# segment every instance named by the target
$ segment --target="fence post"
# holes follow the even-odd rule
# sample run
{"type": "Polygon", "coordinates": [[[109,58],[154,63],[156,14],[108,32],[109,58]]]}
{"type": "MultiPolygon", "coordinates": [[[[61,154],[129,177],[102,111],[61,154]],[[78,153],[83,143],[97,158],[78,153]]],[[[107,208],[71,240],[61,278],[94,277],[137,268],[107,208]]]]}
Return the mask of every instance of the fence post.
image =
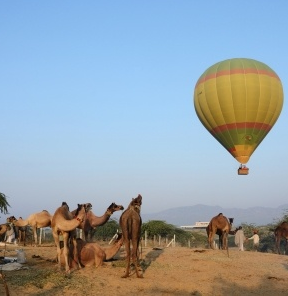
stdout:
{"type": "MultiPolygon", "coordinates": [[[[38,244],[39,243],[40,246],[42,242],[42,230],[44,229],[40,228],[39,240],[38,244]]],[[[37,236],[37,232],[36,230],[36,234],[37,236]]]]}

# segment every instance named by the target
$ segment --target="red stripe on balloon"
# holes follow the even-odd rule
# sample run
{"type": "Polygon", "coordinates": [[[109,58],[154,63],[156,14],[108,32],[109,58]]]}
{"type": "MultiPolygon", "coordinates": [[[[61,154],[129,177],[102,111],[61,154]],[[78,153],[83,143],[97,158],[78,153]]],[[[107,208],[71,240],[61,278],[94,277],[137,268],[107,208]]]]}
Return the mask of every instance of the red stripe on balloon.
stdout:
{"type": "Polygon", "coordinates": [[[240,74],[258,74],[265,75],[276,78],[276,79],[280,81],[280,79],[275,72],[272,72],[268,70],[259,70],[252,68],[249,68],[245,69],[239,69],[223,70],[210,74],[207,75],[199,79],[196,85],[196,87],[201,83],[205,82],[208,80],[227,75],[240,74]]]}
{"type": "Polygon", "coordinates": [[[264,131],[269,132],[272,127],[271,125],[263,123],[255,122],[241,122],[239,123],[226,124],[213,128],[211,131],[211,133],[216,134],[221,133],[227,131],[249,128],[250,129],[255,129],[264,131]]]}

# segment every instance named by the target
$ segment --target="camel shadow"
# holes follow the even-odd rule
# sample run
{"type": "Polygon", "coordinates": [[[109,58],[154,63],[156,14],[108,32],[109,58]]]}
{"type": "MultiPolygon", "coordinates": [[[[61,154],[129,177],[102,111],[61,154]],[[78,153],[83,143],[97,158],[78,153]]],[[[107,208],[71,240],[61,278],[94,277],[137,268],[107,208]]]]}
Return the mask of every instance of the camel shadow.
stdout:
{"type": "Polygon", "coordinates": [[[145,258],[140,260],[140,265],[143,272],[144,274],[147,269],[148,269],[152,262],[154,262],[164,251],[164,249],[158,248],[153,248],[152,250],[145,255],[145,258]]]}

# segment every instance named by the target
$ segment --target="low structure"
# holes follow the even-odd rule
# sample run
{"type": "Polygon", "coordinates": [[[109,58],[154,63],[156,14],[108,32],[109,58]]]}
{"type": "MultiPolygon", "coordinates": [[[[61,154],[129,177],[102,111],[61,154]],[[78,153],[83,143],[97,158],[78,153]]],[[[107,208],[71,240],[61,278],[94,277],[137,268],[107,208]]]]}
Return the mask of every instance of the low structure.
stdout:
{"type": "Polygon", "coordinates": [[[180,228],[186,230],[201,229],[206,229],[206,228],[209,224],[209,222],[199,222],[201,221],[197,222],[193,225],[180,226],[180,228]]]}

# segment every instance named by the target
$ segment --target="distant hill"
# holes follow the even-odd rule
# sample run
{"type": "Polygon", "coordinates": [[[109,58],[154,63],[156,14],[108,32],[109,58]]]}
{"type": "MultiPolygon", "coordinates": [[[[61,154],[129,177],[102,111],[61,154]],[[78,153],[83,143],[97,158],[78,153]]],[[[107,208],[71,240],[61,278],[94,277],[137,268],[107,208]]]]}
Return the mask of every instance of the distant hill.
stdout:
{"type": "Polygon", "coordinates": [[[233,208],[223,208],[219,206],[210,206],[198,204],[198,205],[183,207],[172,208],[167,210],[156,213],[150,214],[141,214],[143,222],[146,222],[150,220],[160,220],[165,221],[170,224],[177,226],[188,225],[192,225],[199,221],[205,222],[209,222],[211,218],[218,214],[222,212],[226,217],[233,217],[235,226],[242,224],[240,223],[254,224],[258,226],[267,224],[274,223],[283,217],[284,213],[288,210],[288,204],[282,205],[276,208],[260,207],[253,207],[245,209],[233,208]]]}

